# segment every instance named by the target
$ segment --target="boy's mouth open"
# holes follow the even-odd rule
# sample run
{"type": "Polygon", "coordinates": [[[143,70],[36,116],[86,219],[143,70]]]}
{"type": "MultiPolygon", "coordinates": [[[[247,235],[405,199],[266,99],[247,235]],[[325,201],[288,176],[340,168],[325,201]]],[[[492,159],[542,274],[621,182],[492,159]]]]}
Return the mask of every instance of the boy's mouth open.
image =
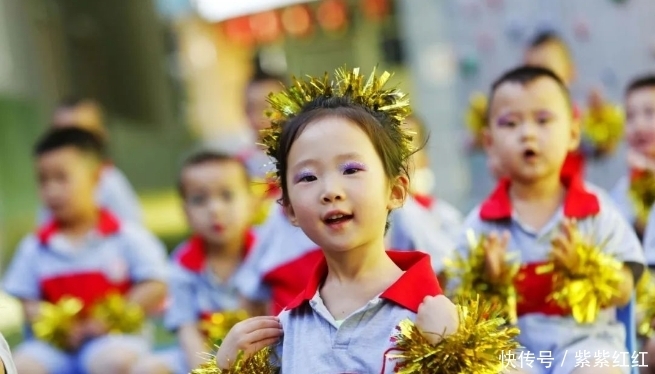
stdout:
{"type": "Polygon", "coordinates": [[[523,159],[526,161],[531,162],[536,160],[538,156],[538,154],[535,150],[531,149],[527,149],[523,151],[523,159]]]}
{"type": "Polygon", "coordinates": [[[327,214],[323,216],[322,220],[326,225],[332,229],[338,230],[342,228],[354,218],[353,214],[340,211],[332,211],[327,213],[327,214]]]}

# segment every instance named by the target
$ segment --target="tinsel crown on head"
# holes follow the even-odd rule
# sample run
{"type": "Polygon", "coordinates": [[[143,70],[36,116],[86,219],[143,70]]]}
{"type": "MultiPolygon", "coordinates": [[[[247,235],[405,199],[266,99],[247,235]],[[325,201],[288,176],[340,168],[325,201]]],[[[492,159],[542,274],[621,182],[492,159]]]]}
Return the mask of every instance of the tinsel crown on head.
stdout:
{"type": "Polygon", "coordinates": [[[387,117],[389,121],[383,121],[382,126],[394,126],[402,137],[400,145],[404,158],[409,157],[413,151],[411,134],[402,125],[411,112],[409,100],[406,94],[395,88],[388,88],[384,87],[393,74],[386,71],[377,77],[375,68],[367,80],[357,67],[348,71],[345,67],[335,70],[334,80],[330,79],[327,71],[322,78],[309,76],[304,80],[292,77],[292,84],[281,92],[269,94],[268,99],[270,107],[266,114],[271,122],[271,126],[261,131],[262,144],[266,147],[267,154],[275,159],[280,146],[280,138],[285,125],[293,118],[302,112],[304,107],[318,98],[343,97],[349,97],[355,105],[361,106],[369,111],[380,113],[387,117]]]}

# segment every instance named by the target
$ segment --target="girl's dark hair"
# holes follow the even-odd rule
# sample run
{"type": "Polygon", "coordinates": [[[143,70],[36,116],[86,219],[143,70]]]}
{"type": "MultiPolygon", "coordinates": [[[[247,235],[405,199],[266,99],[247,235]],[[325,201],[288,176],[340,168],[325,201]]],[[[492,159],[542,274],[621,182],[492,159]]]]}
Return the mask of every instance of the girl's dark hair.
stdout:
{"type": "Polygon", "coordinates": [[[288,167],[287,161],[290,150],[294,142],[309,124],[325,117],[336,117],[350,120],[359,126],[368,136],[382,162],[386,176],[391,179],[403,174],[408,177],[407,160],[407,153],[404,149],[405,136],[403,130],[384,114],[367,108],[357,104],[348,96],[340,96],[328,97],[322,96],[305,105],[298,115],[289,120],[282,130],[274,158],[277,162],[277,172],[282,191],[281,204],[285,205],[289,204],[288,188],[286,178],[288,167]]]}

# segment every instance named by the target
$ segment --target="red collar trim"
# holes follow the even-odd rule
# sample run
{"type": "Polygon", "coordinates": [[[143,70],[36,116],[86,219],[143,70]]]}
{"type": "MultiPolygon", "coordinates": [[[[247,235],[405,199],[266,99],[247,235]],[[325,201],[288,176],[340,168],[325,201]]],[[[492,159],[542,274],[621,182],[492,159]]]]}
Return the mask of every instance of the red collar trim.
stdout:
{"type": "Polygon", "coordinates": [[[435,200],[432,196],[420,194],[413,194],[413,198],[422,206],[427,209],[430,209],[434,206],[435,200]]]}
{"type": "MultiPolygon", "coordinates": [[[[431,264],[429,255],[416,251],[386,251],[387,255],[405,272],[398,280],[382,293],[381,297],[397,304],[415,313],[425,297],[439,295],[443,293],[431,264]]],[[[288,310],[296,309],[312,299],[327,276],[328,268],[324,256],[321,261],[316,267],[303,292],[287,306],[288,310]]]]}
{"type": "MultiPolygon", "coordinates": [[[[120,222],[111,212],[104,210],[100,210],[96,230],[101,236],[105,237],[110,236],[116,233],[120,230],[120,222]]],[[[37,237],[42,245],[47,245],[51,239],[59,230],[59,224],[53,219],[40,228],[37,233],[37,237]]]]}
{"type": "MultiPolygon", "coordinates": [[[[564,216],[571,218],[584,218],[598,214],[600,210],[600,204],[597,196],[591,192],[587,191],[584,185],[582,178],[577,174],[572,176],[562,176],[561,180],[563,184],[567,189],[566,195],[564,201],[564,216]]],[[[480,207],[479,217],[483,220],[501,220],[511,218],[512,212],[512,204],[508,193],[511,182],[509,179],[505,178],[500,180],[495,190],[480,207]]]]}
{"type": "MultiPolygon", "coordinates": [[[[199,235],[193,235],[181,249],[176,256],[176,260],[180,265],[189,270],[198,273],[202,272],[205,266],[206,256],[204,241],[199,235]]],[[[256,238],[252,231],[247,231],[244,246],[244,258],[249,254],[254,245],[256,238]]]]}

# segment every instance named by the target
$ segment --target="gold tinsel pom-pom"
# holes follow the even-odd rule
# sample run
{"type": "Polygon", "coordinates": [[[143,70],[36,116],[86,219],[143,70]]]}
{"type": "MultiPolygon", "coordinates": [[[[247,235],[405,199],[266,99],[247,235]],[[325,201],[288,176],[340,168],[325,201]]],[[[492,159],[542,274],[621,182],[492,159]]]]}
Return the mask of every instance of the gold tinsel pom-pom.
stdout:
{"type": "Polygon", "coordinates": [[[582,125],[583,135],[597,148],[603,150],[611,150],[615,148],[622,139],[624,131],[624,114],[619,106],[608,104],[604,104],[599,109],[587,110],[582,117],[582,125]]]}
{"type": "Polygon", "coordinates": [[[140,331],[143,326],[145,318],[145,314],[140,306],[131,304],[120,294],[113,293],[94,305],[91,313],[92,317],[106,323],[110,333],[135,333],[140,331]]]}
{"type": "Polygon", "coordinates": [[[268,100],[270,108],[266,113],[271,122],[271,126],[261,131],[262,135],[262,143],[266,147],[268,155],[275,158],[280,145],[279,139],[283,129],[289,120],[301,113],[305,106],[320,97],[349,97],[355,105],[359,105],[371,111],[383,114],[390,120],[382,125],[392,126],[393,133],[400,138],[401,150],[404,159],[408,158],[413,152],[411,135],[404,129],[403,122],[409,115],[411,111],[407,95],[394,88],[384,88],[392,74],[385,72],[378,76],[375,69],[367,79],[360,72],[359,67],[352,70],[341,68],[336,70],[333,81],[326,72],[322,78],[308,76],[307,80],[300,80],[293,77],[293,83],[282,92],[269,95],[268,100]]]}
{"type": "Polygon", "coordinates": [[[228,370],[221,370],[216,364],[215,355],[210,354],[206,354],[206,362],[196,369],[192,370],[190,374],[275,374],[279,372],[278,362],[275,357],[272,347],[267,347],[249,357],[244,359],[243,353],[241,352],[232,368],[228,370]]]}
{"type": "Polygon", "coordinates": [[[42,303],[40,307],[39,315],[32,326],[35,337],[63,350],[68,349],[68,335],[83,308],[83,304],[79,299],[70,297],[64,297],[55,304],[47,303],[42,303]]]}
{"type": "Polygon", "coordinates": [[[488,98],[483,92],[474,92],[469,99],[469,106],[466,112],[465,117],[466,126],[474,137],[477,143],[481,143],[482,137],[482,133],[487,124],[488,98]]]}
{"type": "Polygon", "coordinates": [[[652,336],[654,331],[652,325],[652,324],[655,319],[655,280],[647,269],[636,286],[636,300],[638,320],[638,334],[641,336],[648,337],[652,336]]]}
{"type": "Polygon", "coordinates": [[[248,318],[248,313],[244,310],[236,310],[234,311],[227,311],[214,313],[206,320],[201,321],[199,327],[201,332],[203,332],[207,337],[211,346],[218,344],[222,341],[230,330],[238,323],[248,318]]]}
{"type": "Polygon", "coordinates": [[[519,344],[515,339],[520,331],[515,327],[503,327],[506,322],[501,316],[502,312],[494,303],[481,301],[479,296],[465,304],[457,306],[460,322],[458,330],[453,334],[447,336],[440,342],[434,345],[430,344],[416,326],[409,320],[405,320],[400,323],[395,340],[399,353],[388,354],[388,358],[400,360],[395,372],[401,374],[432,373],[447,374],[497,374],[503,370],[502,356],[519,348],[519,344]]]}
{"type": "Polygon", "coordinates": [[[560,306],[571,309],[572,315],[576,322],[581,324],[594,323],[601,309],[608,306],[619,293],[619,288],[623,278],[622,268],[623,264],[611,255],[603,252],[602,246],[592,244],[592,240],[583,237],[578,231],[572,233],[572,243],[578,259],[576,269],[568,269],[561,266],[554,266],[553,291],[552,297],[560,306]]]}
{"type": "Polygon", "coordinates": [[[651,207],[655,204],[655,174],[649,171],[643,171],[637,176],[631,178],[629,190],[629,196],[635,212],[635,217],[636,223],[642,227],[645,227],[649,216],[651,207]]]}
{"type": "Polygon", "coordinates": [[[447,279],[456,280],[457,286],[450,290],[451,296],[454,300],[467,300],[480,295],[485,299],[497,305],[502,309],[505,318],[512,324],[516,322],[516,314],[517,296],[514,284],[514,279],[519,270],[520,263],[512,260],[511,256],[507,255],[505,268],[500,279],[493,284],[487,279],[486,275],[485,243],[488,239],[482,234],[478,239],[471,229],[467,233],[469,245],[469,257],[463,257],[458,253],[451,259],[445,259],[445,272],[447,279]]]}

